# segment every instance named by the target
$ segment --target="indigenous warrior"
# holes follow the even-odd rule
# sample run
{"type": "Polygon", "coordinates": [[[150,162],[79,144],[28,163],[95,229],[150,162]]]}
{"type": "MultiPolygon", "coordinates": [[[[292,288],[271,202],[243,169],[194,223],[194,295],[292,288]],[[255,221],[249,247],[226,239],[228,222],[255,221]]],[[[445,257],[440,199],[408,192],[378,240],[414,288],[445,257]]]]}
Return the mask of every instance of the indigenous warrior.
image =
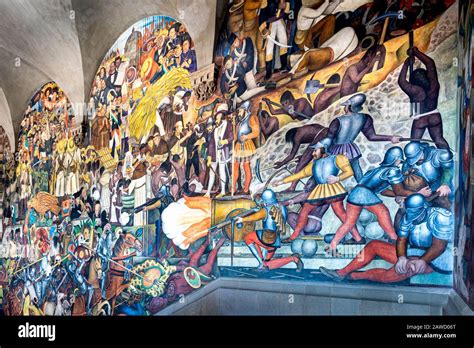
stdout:
{"type": "Polygon", "coordinates": [[[294,262],[297,267],[297,272],[301,272],[304,266],[298,254],[294,254],[290,256],[274,259],[272,260],[276,250],[281,247],[280,234],[285,232],[287,216],[287,209],[279,204],[273,191],[267,188],[262,194],[261,208],[256,212],[249,216],[243,218],[239,217],[234,221],[238,224],[245,222],[262,221],[263,229],[255,231],[246,235],[245,242],[254,256],[259,261],[258,269],[265,270],[280,268],[289,263],[294,262]]]}
{"type": "Polygon", "coordinates": [[[212,132],[208,147],[208,151],[207,164],[210,169],[208,187],[206,194],[209,198],[215,182],[217,168],[219,171],[219,177],[221,189],[220,197],[224,196],[226,192],[226,185],[228,178],[227,172],[228,170],[228,164],[230,160],[231,145],[234,140],[233,128],[232,123],[227,121],[226,117],[228,110],[227,104],[222,104],[217,108],[216,119],[216,126],[212,132]]]}
{"type": "Polygon", "coordinates": [[[430,207],[423,195],[415,194],[407,198],[405,204],[406,212],[402,219],[396,246],[382,241],[372,241],[343,269],[337,271],[320,267],[320,271],[325,275],[335,280],[340,281],[347,278],[355,280],[362,279],[386,283],[399,282],[418,274],[428,274],[435,270],[442,273],[451,273],[453,268],[453,258],[451,250],[448,244],[452,241],[453,233],[453,214],[444,208],[430,207]],[[377,268],[361,272],[359,271],[366,266],[377,256],[394,265],[391,269],[377,268]]]}
{"type": "MultiPolygon", "coordinates": [[[[403,151],[400,147],[392,147],[386,153],[383,161],[378,168],[368,171],[362,178],[356,187],[350,193],[347,199],[346,214],[346,220],[338,229],[330,244],[331,249],[335,249],[337,245],[344,237],[355,225],[361,213],[364,208],[373,213],[377,216],[379,224],[387,234],[391,240],[396,241],[397,237],[391,218],[389,211],[378,196],[379,192],[385,195],[395,195],[398,197],[406,197],[416,192],[405,189],[403,185],[404,178],[399,167],[404,160],[403,151]],[[393,191],[388,190],[391,187],[393,191]]],[[[418,192],[427,196],[432,192],[427,188],[423,188],[418,192]]],[[[364,237],[363,239],[361,244],[365,244],[364,237]]]]}
{"type": "Polygon", "coordinates": [[[149,303],[148,309],[152,313],[156,313],[171,303],[177,300],[182,296],[190,293],[213,279],[211,274],[219,251],[226,239],[223,235],[214,248],[209,252],[205,264],[200,265],[200,261],[204,253],[209,246],[210,242],[208,238],[196,251],[188,253],[189,262],[182,260],[175,266],[177,271],[171,275],[167,282],[165,293],[162,297],[153,297],[149,303]]]}
{"type": "Polygon", "coordinates": [[[440,86],[438,79],[436,66],[434,60],[424,54],[415,47],[407,52],[409,56],[405,62],[400,72],[398,82],[401,88],[408,96],[412,105],[412,115],[414,119],[411,130],[411,139],[421,139],[427,129],[432,139],[439,148],[449,149],[449,145],[443,136],[443,126],[441,116],[439,110],[437,109],[440,86]],[[415,58],[418,58],[427,68],[419,68],[410,73],[410,80],[407,82],[407,74],[409,66],[413,66],[415,58]]]}
{"type": "Polygon", "coordinates": [[[400,137],[394,136],[376,134],[371,116],[362,112],[362,107],[366,100],[366,95],[361,93],[353,96],[341,104],[345,109],[346,114],[335,119],[330,123],[328,137],[330,145],[328,149],[329,153],[336,155],[343,154],[348,158],[352,167],[356,181],[360,181],[363,174],[359,162],[359,158],[361,157],[361,153],[355,141],[361,131],[369,141],[390,141],[394,144],[400,142],[400,137]]]}
{"type": "MultiPolygon", "coordinates": [[[[353,176],[353,171],[349,162],[348,158],[343,155],[328,155],[327,151],[328,141],[324,140],[312,146],[314,160],[301,171],[274,183],[275,187],[308,177],[312,177],[315,181],[316,185],[308,197],[307,201],[303,206],[293,233],[288,240],[295,240],[307,224],[308,220],[308,216],[315,207],[327,204],[330,204],[336,216],[344,223],[346,217],[343,202],[347,192],[341,182],[353,176]]],[[[357,243],[363,239],[355,226],[352,231],[352,234],[357,243]]]]}
{"type": "Polygon", "coordinates": [[[240,106],[238,110],[238,120],[237,131],[234,150],[234,155],[235,161],[233,164],[233,174],[232,192],[235,192],[240,170],[240,164],[243,164],[245,175],[244,194],[248,194],[252,176],[250,164],[251,158],[256,153],[256,148],[253,139],[259,138],[260,132],[260,126],[257,117],[251,113],[251,104],[247,101],[240,106]]]}

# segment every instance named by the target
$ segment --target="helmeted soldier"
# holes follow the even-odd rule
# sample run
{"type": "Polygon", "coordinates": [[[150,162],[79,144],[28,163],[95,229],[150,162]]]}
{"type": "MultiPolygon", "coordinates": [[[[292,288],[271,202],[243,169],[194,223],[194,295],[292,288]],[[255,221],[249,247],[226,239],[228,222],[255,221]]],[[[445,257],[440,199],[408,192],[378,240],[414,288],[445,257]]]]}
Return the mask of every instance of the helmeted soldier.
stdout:
{"type": "Polygon", "coordinates": [[[258,230],[246,235],[245,242],[254,256],[258,260],[259,264],[258,268],[266,270],[279,268],[289,263],[294,262],[297,267],[297,271],[301,272],[303,268],[303,264],[298,254],[294,254],[290,256],[274,259],[272,259],[276,251],[281,245],[280,234],[285,233],[285,229],[287,217],[287,211],[286,207],[279,205],[275,194],[272,190],[268,189],[262,193],[261,200],[261,208],[250,216],[237,218],[235,222],[239,224],[246,222],[262,221],[262,229],[258,230]]]}
{"type": "Polygon", "coordinates": [[[83,269],[86,263],[86,259],[80,259],[73,253],[69,253],[74,257],[66,266],[66,270],[69,275],[73,280],[78,290],[80,295],[86,295],[86,314],[90,316],[92,308],[91,308],[94,291],[93,286],[87,283],[86,279],[82,273],[82,269],[83,269]]]}
{"type": "Polygon", "coordinates": [[[405,203],[405,214],[401,222],[400,228],[398,232],[399,238],[397,245],[398,255],[398,261],[396,267],[397,273],[402,274],[408,273],[412,275],[426,272],[428,263],[433,269],[446,273],[452,272],[453,264],[452,248],[447,246],[452,240],[454,229],[454,220],[453,215],[449,210],[438,207],[432,207],[427,203],[426,198],[419,194],[416,194],[409,197],[405,203]],[[408,260],[415,256],[417,260],[408,260]]]}
{"type": "MultiPolygon", "coordinates": [[[[364,208],[376,215],[379,223],[382,228],[387,234],[391,240],[396,240],[397,236],[393,225],[389,211],[380,198],[379,194],[390,196],[406,197],[416,192],[404,188],[403,183],[404,178],[401,171],[400,166],[404,159],[404,155],[403,150],[399,147],[392,147],[386,153],[383,161],[380,166],[367,172],[361,179],[356,187],[348,195],[346,207],[346,220],[338,229],[334,237],[331,242],[331,247],[333,250],[344,237],[356,224],[361,213],[364,208]]],[[[426,188],[418,191],[427,196],[432,192],[426,188]]]]}
{"type": "Polygon", "coordinates": [[[252,176],[250,164],[251,159],[256,151],[254,140],[259,137],[261,129],[257,117],[251,111],[251,103],[248,100],[240,105],[238,112],[238,123],[236,127],[236,133],[234,137],[235,144],[234,151],[233,175],[232,190],[234,193],[238,181],[240,169],[240,164],[242,164],[245,173],[244,194],[249,194],[249,190],[251,182],[252,176]]]}
{"type": "Polygon", "coordinates": [[[440,149],[430,146],[425,143],[415,142],[411,142],[405,146],[404,151],[407,160],[404,164],[403,169],[405,175],[417,176],[422,179],[424,185],[428,185],[432,192],[436,196],[431,199],[432,204],[438,206],[449,209],[453,200],[452,189],[453,169],[454,165],[453,160],[453,155],[448,149],[440,149]]]}
{"type": "Polygon", "coordinates": [[[34,285],[37,296],[38,303],[37,304],[40,308],[46,298],[49,289],[51,284],[52,274],[52,266],[50,265],[48,256],[44,256],[41,260],[39,264],[39,272],[38,276],[35,280],[34,285]]]}
{"type": "Polygon", "coordinates": [[[101,266],[100,282],[100,286],[103,300],[106,298],[106,282],[107,274],[109,270],[109,263],[112,256],[112,250],[114,242],[114,237],[111,231],[111,225],[107,224],[104,228],[101,237],[98,242],[97,247],[97,256],[99,257],[101,266]]]}
{"type": "Polygon", "coordinates": [[[335,118],[330,124],[327,139],[331,140],[328,152],[334,155],[342,154],[346,156],[349,160],[354,172],[354,176],[357,182],[361,179],[363,174],[359,162],[361,155],[360,148],[354,143],[361,131],[369,141],[390,141],[395,144],[399,142],[400,138],[396,136],[384,135],[377,134],[374,128],[373,119],[370,115],[361,112],[366,99],[365,94],[360,93],[353,96],[341,104],[345,109],[346,114],[335,118]]]}
{"type": "MultiPolygon", "coordinates": [[[[308,216],[315,207],[330,204],[336,216],[344,223],[346,214],[343,203],[344,198],[347,196],[347,192],[342,183],[344,181],[353,176],[353,171],[348,158],[342,154],[336,155],[328,154],[327,149],[330,143],[329,139],[324,139],[309,148],[313,150],[313,161],[300,171],[274,183],[274,186],[277,186],[310,177],[314,180],[316,184],[309,195],[300,212],[294,231],[288,240],[293,240],[297,238],[303,230],[308,221],[308,216]]],[[[355,226],[352,231],[352,235],[357,242],[363,239],[355,226]]]]}
{"type": "Polygon", "coordinates": [[[413,194],[406,199],[405,203],[406,211],[401,223],[396,246],[382,241],[372,241],[343,269],[336,271],[320,267],[321,273],[335,280],[352,279],[363,279],[386,283],[399,282],[418,274],[427,274],[435,271],[447,274],[452,273],[453,267],[452,242],[454,227],[453,214],[447,209],[436,207],[431,207],[422,194],[413,194]],[[390,269],[376,268],[361,272],[360,270],[371,262],[375,257],[379,257],[393,265],[390,269]]]}

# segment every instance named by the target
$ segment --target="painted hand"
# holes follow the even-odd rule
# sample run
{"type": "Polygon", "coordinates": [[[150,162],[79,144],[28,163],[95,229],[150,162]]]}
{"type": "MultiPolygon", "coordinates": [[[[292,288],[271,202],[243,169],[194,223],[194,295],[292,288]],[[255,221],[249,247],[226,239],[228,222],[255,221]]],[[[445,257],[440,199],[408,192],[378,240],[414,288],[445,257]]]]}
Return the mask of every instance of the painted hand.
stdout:
{"type": "Polygon", "coordinates": [[[427,186],[425,187],[424,187],[417,192],[425,197],[429,197],[432,194],[432,190],[427,186]]]}
{"type": "Polygon", "coordinates": [[[407,263],[408,265],[408,259],[404,256],[400,256],[402,257],[399,257],[397,262],[395,265],[395,269],[396,273],[401,274],[406,274],[408,270],[407,263]]]}
{"type": "Polygon", "coordinates": [[[394,144],[396,144],[400,143],[401,137],[397,136],[393,136],[391,139],[391,143],[394,144]]]}
{"type": "Polygon", "coordinates": [[[332,184],[336,183],[340,181],[339,177],[331,175],[329,177],[328,175],[327,182],[328,184],[332,184]]]}
{"type": "Polygon", "coordinates": [[[409,267],[410,272],[412,275],[421,274],[425,272],[427,267],[427,263],[424,260],[420,259],[414,259],[416,260],[412,260],[408,261],[407,266],[408,269],[409,267]]]}
{"type": "Polygon", "coordinates": [[[441,185],[437,190],[436,192],[438,192],[440,196],[440,197],[444,197],[449,195],[451,193],[451,189],[446,185],[441,185]]]}

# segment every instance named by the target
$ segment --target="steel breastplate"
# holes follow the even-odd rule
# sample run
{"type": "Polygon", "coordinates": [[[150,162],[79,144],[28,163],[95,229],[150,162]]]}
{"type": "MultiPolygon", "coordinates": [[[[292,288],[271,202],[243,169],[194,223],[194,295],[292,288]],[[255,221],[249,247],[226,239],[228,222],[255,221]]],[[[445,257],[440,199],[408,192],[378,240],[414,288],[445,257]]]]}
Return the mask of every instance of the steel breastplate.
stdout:
{"type": "Polygon", "coordinates": [[[409,242],[410,246],[420,248],[429,248],[432,244],[432,234],[427,225],[426,218],[424,221],[418,225],[414,225],[414,228],[410,231],[409,238],[409,242]]]}
{"type": "Polygon", "coordinates": [[[322,158],[313,162],[312,173],[317,185],[318,184],[326,184],[328,176],[332,175],[335,176],[339,173],[339,169],[336,165],[335,160],[336,162],[336,156],[327,156],[329,157],[322,158]]]}
{"type": "Polygon", "coordinates": [[[433,152],[431,152],[428,156],[426,160],[420,165],[413,165],[413,168],[430,184],[434,184],[438,182],[441,178],[442,173],[442,169],[439,167],[435,167],[432,162],[433,152]]]}
{"type": "Polygon", "coordinates": [[[354,142],[357,137],[362,129],[366,121],[366,116],[360,113],[352,115],[345,115],[338,117],[340,125],[338,132],[332,144],[345,144],[354,142]]]}
{"type": "Polygon", "coordinates": [[[238,141],[240,142],[244,142],[241,140],[241,136],[250,134],[252,131],[252,130],[249,123],[250,115],[249,113],[241,122],[240,121],[239,128],[237,133],[238,141]]]}
{"type": "Polygon", "coordinates": [[[262,220],[262,226],[263,230],[266,230],[277,231],[277,225],[275,221],[271,216],[270,213],[270,208],[271,210],[272,206],[265,206],[266,214],[266,216],[264,220],[262,220]]]}
{"type": "Polygon", "coordinates": [[[387,171],[391,170],[391,167],[381,167],[368,171],[360,181],[359,184],[370,189],[376,193],[380,192],[387,188],[389,185],[386,179],[384,178],[387,171]]]}

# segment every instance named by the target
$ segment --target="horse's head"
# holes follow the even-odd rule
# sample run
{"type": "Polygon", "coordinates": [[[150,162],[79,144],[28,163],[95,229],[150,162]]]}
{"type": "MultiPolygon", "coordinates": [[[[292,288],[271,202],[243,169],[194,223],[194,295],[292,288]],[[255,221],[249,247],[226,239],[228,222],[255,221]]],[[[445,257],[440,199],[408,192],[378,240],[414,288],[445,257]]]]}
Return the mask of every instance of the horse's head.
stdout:
{"type": "Polygon", "coordinates": [[[143,249],[142,243],[133,235],[129,233],[125,233],[122,237],[125,246],[130,249],[134,249],[139,252],[141,252],[143,249]]]}

